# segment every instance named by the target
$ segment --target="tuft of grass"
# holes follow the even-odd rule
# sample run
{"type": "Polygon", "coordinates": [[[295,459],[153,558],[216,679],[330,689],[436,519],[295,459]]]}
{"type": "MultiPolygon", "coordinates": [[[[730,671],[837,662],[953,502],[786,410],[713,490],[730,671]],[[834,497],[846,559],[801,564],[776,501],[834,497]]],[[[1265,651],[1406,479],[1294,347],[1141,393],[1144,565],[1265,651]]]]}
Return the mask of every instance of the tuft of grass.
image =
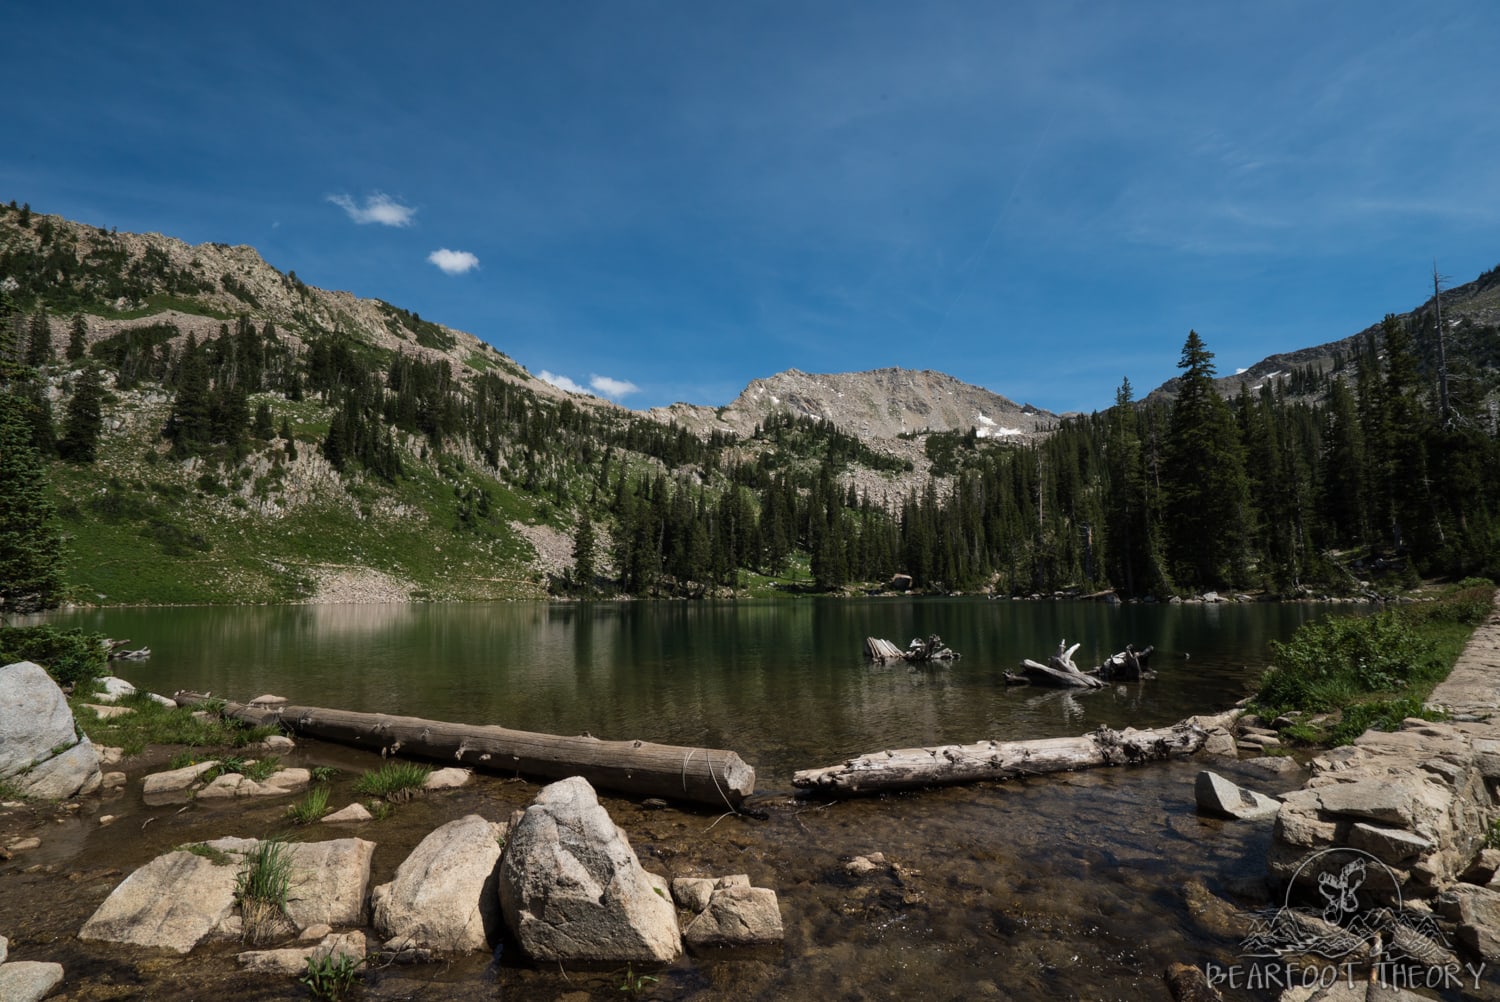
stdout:
{"type": "Polygon", "coordinates": [[[390,802],[383,800],[368,800],[364,805],[371,815],[373,820],[378,821],[382,821],[388,818],[394,811],[394,807],[390,802]]]}
{"type": "Polygon", "coordinates": [[[284,934],[289,925],[286,912],[290,884],[292,859],[290,846],[279,838],[260,841],[246,856],[236,882],[235,898],[241,909],[243,940],[255,945],[284,934]]]}
{"type": "Polygon", "coordinates": [[[354,786],[357,792],[386,800],[391,803],[405,802],[421,792],[428,777],[432,771],[430,766],[404,761],[391,761],[384,764],[376,772],[363,774],[354,786]]]}
{"type": "Polygon", "coordinates": [[[181,850],[208,859],[216,866],[230,866],[234,861],[232,856],[222,850],[216,848],[205,843],[191,843],[177,847],[181,850]]]}
{"type": "Polygon", "coordinates": [[[364,962],[347,955],[337,956],[308,956],[306,970],[299,981],[308,988],[313,998],[325,1002],[341,1002],[352,987],[364,962]]]}
{"type": "Polygon", "coordinates": [[[296,824],[307,824],[315,822],[323,817],[327,813],[329,796],[329,789],[325,786],[321,786],[311,790],[303,800],[287,808],[287,816],[296,824]]]}
{"type": "Polygon", "coordinates": [[[313,782],[320,783],[328,783],[340,774],[340,770],[334,767],[328,766],[315,766],[310,769],[310,777],[313,782]]]}

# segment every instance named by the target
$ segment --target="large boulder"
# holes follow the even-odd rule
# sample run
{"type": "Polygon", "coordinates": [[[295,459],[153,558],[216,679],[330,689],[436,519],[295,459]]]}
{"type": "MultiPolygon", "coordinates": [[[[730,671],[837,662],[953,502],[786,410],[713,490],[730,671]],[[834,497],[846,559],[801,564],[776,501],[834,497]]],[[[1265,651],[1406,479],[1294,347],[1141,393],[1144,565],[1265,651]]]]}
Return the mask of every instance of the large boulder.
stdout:
{"type": "Polygon", "coordinates": [[[536,960],[665,964],[680,956],[682,944],[675,911],[661,878],[652,878],[641,866],[627,838],[600,805],[590,784],[579,776],[548,785],[512,827],[500,868],[499,891],[504,920],[528,954],[536,960]]]}
{"type": "Polygon", "coordinates": [[[466,951],[485,948],[498,939],[501,921],[496,872],[506,825],[489,822],[478,815],[469,815],[444,825],[429,834],[397,869],[394,881],[374,888],[372,899],[375,927],[393,948],[422,948],[446,951],[466,951]]]}
{"type": "MultiPolygon", "coordinates": [[[[259,844],[258,840],[229,837],[205,843],[197,851],[177,850],[159,857],[134,872],[113,891],[79,932],[79,939],[132,944],[188,953],[205,938],[237,935],[242,928],[233,893],[246,856],[259,844]]],[[[352,926],[363,925],[365,895],[375,843],[353,838],[321,842],[289,844],[290,868],[286,913],[292,928],[303,929],[313,925],[352,926]]]]}
{"type": "Polygon", "coordinates": [[[299,931],[319,923],[333,927],[364,925],[366,892],[376,843],[361,839],[346,838],[316,842],[290,844],[292,858],[287,906],[288,917],[299,931]]]}
{"type": "Polygon", "coordinates": [[[48,799],[61,799],[96,789],[102,780],[97,752],[86,738],[81,738],[62,690],[41,667],[26,661],[0,668],[0,777],[24,795],[48,799]]]}
{"type": "Polygon", "coordinates": [[[105,900],[81,929],[78,938],[158,948],[186,954],[207,936],[224,934],[235,909],[234,890],[243,857],[256,843],[253,839],[224,838],[207,843],[201,852],[177,850],[158,857],[129,875],[105,900]]]}

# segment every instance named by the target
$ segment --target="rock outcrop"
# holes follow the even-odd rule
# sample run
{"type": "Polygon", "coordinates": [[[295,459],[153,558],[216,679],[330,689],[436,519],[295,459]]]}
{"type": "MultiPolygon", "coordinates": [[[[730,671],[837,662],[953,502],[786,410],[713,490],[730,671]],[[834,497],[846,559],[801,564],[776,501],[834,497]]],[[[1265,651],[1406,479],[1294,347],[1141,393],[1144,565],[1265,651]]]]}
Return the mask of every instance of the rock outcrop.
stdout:
{"type": "Polygon", "coordinates": [[[547,785],[527,810],[514,819],[500,868],[499,893],[504,919],[530,957],[540,961],[591,961],[654,964],[670,963],[680,955],[682,946],[674,908],[663,879],[646,873],[625,836],[598,802],[592,786],[578,776],[547,785]]]}
{"type": "MultiPolygon", "coordinates": [[[[186,954],[205,939],[239,935],[241,927],[234,890],[246,856],[260,843],[255,839],[227,837],[162,855],[129,875],[108,897],[80,931],[78,938],[158,948],[186,954]]],[[[290,872],[286,917],[294,930],[316,925],[353,926],[363,925],[365,896],[375,844],[358,838],[289,844],[290,872]]]]}
{"type": "Polygon", "coordinates": [[[490,822],[476,814],[446,824],[428,835],[398,868],[394,881],[376,887],[372,895],[374,925],[390,950],[421,948],[444,951],[466,951],[486,948],[499,938],[501,918],[496,873],[506,829],[504,824],[490,822]]]}
{"type": "Polygon", "coordinates": [[[254,839],[225,838],[207,842],[199,853],[180,849],[158,857],[129,875],[100,906],[80,931],[78,938],[158,948],[185,955],[208,936],[226,934],[235,909],[235,886],[243,856],[256,844],[254,839]]]}
{"type": "Polygon", "coordinates": [[[61,689],[41,667],[28,661],[0,667],[0,779],[15,787],[23,795],[46,799],[61,799],[96,790],[102,781],[98,756],[88,739],[79,735],[74,718],[61,689]]]}

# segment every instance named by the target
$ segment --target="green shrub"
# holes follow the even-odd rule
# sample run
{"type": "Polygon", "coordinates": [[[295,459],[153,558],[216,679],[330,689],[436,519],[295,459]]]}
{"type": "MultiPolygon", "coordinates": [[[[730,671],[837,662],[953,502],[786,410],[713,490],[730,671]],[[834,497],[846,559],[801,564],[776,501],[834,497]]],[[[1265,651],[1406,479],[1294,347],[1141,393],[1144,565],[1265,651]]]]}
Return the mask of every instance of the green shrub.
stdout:
{"type": "Polygon", "coordinates": [[[1263,677],[1257,701],[1261,706],[1322,712],[1334,710],[1358,695],[1398,690],[1408,684],[1438,675],[1444,666],[1434,658],[1434,644],[1414,631],[1401,612],[1385,612],[1369,617],[1332,617],[1302,626],[1287,643],[1272,642],[1273,666],[1263,677]]]}
{"type": "Polygon", "coordinates": [[[50,626],[0,627],[0,665],[7,665],[21,661],[31,661],[45,668],[53,679],[61,685],[71,685],[86,690],[99,678],[106,674],[106,651],[103,635],[86,633],[78,629],[61,629],[50,626]]]}

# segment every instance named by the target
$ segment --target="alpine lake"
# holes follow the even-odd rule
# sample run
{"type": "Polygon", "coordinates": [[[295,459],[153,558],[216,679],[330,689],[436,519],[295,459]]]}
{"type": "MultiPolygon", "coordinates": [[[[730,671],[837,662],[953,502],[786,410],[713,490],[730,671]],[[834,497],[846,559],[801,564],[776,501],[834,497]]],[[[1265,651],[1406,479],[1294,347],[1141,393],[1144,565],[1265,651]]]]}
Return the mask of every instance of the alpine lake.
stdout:
{"type": "MultiPolygon", "coordinates": [[[[795,794],[792,773],[886,748],[1083,734],[1099,726],[1158,726],[1232,707],[1270,661],[1270,645],[1314,617],[1363,613],[1362,607],[1267,603],[1155,605],[903,597],[748,601],[346,605],[86,609],[46,618],[152,648],[150,660],[111,665],[136,686],[169,695],[182,688],[242,700],[272,692],[298,704],[735,751],[758,771],[753,815],[649,804],[599,791],[646,867],[669,877],[742,873],[778,894],[786,935],[780,948],[684,957],[670,968],[570,970],[531,964],[507,938],[493,954],[368,972],[364,999],[1167,999],[1162,973],[1172,963],[1232,965],[1240,948],[1234,910],[1261,908],[1269,827],[1197,816],[1192,781],[1204,764],[1193,759],[832,802],[795,794]],[[1085,692],[1006,685],[1005,674],[1027,657],[1043,661],[1065,637],[1085,668],[1127,645],[1154,646],[1154,679],[1085,692]],[[962,657],[954,662],[871,664],[861,654],[866,636],[906,643],[935,633],[962,657]],[[856,877],[847,862],[881,852],[886,865],[856,877]]],[[[127,764],[131,784],[60,817],[41,849],[0,865],[0,907],[14,944],[49,943],[28,953],[65,964],[71,999],[305,998],[293,980],[250,976],[235,970],[236,944],[204,945],[184,959],[77,941],[76,930],[123,876],[168,849],[197,839],[287,831],[286,803],[145,805],[138,779],[165,762],[127,764]]],[[[468,788],[427,795],[353,831],[292,830],[291,838],[362,837],[378,843],[370,885],[384,882],[427,831],[469,812],[504,821],[541,788],[524,777],[480,773],[468,788]]],[[[286,764],[337,766],[331,808],[354,801],[353,779],[380,763],[373,753],[303,739],[286,764]]],[[[1231,779],[1273,794],[1298,784],[1222,761],[1213,766],[1231,779]]],[[[1226,998],[1267,998],[1269,993],[1226,991],[1226,998]]]]}

